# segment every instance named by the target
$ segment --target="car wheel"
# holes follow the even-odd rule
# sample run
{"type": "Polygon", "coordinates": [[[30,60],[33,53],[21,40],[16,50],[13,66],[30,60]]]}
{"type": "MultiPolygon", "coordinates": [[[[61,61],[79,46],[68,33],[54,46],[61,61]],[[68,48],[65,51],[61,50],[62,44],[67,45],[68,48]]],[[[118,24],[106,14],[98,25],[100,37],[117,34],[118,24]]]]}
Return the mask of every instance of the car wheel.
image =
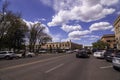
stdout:
{"type": "Polygon", "coordinates": [[[17,56],[16,59],[17,59],[21,58],[17,56]]]}
{"type": "Polygon", "coordinates": [[[115,66],[113,66],[114,69],[118,71],[120,71],[120,68],[119,68],[115,66]]]}
{"type": "Polygon", "coordinates": [[[32,57],[32,55],[28,55],[28,57],[32,57]]]}
{"type": "Polygon", "coordinates": [[[5,59],[7,60],[11,59],[10,56],[6,56],[5,59]]]}
{"type": "Polygon", "coordinates": [[[76,55],[76,58],[78,58],[78,55],[76,55]]]}

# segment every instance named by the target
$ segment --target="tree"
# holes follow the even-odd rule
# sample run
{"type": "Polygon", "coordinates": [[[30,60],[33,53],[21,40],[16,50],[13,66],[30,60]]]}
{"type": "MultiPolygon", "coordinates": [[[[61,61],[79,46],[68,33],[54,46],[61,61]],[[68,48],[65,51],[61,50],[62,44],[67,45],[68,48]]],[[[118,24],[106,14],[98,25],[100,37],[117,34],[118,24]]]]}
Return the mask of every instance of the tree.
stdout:
{"type": "Polygon", "coordinates": [[[5,2],[2,6],[1,12],[2,11],[0,14],[0,42],[1,46],[0,44],[0,49],[4,46],[3,42],[5,41],[4,38],[5,40],[5,35],[8,30],[8,29],[10,22],[8,21],[6,21],[5,17],[7,12],[7,8],[9,4],[6,0],[5,2]]]}
{"type": "Polygon", "coordinates": [[[34,53],[35,42],[36,44],[37,39],[37,35],[38,31],[37,30],[38,24],[32,24],[34,25],[30,24],[31,29],[28,31],[30,31],[29,38],[29,49],[31,53],[33,51],[34,53]]]}
{"type": "Polygon", "coordinates": [[[31,30],[30,28],[29,32],[30,30],[29,35],[30,33],[29,38],[29,47],[30,51],[34,51],[33,52],[35,51],[35,46],[38,40],[39,45],[38,50],[37,50],[38,52],[41,46],[42,45],[49,41],[51,41],[51,37],[47,35],[49,34],[45,33],[44,32],[45,27],[44,26],[43,27],[41,23],[37,22],[37,23],[32,24],[34,25],[30,24],[31,30]]]}
{"type": "Polygon", "coordinates": [[[93,47],[93,48],[98,49],[106,49],[109,45],[109,44],[104,42],[100,40],[99,40],[96,42],[92,43],[93,47]]]}
{"type": "Polygon", "coordinates": [[[26,30],[27,32],[27,27],[26,25],[21,18],[21,15],[18,13],[16,13],[16,14],[11,11],[8,11],[7,8],[7,3],[6,1],[5,4],[3,4],[2,12],[3,10],[2,14],[3,12],[2,17],[2,19],[0,23],[0,34],[1,32],[0,37],[0,42],[2,45],[0,47],[4,49],[4,48],[15,49],[13,50],[18,50],[22,49],[24,41],[26,30]]]}
{"type": "Polygon", "coordinates": [[[29,34],[30,32],[29,37],[29,48],[31,52],[34,52],[35,51],[35,47],[39,33],[44,30],[44,27],[41,27],[41,25],[38,21],[37,23],[31,24],[30,23],[30,28],[29,32],[30,30],[29,34]]]}
{"type": "Polygon", "coordinates": [[[46,44],[47,42],[51,42],[52,40],[51,35],[50,37],[47,33],[41,32],[40,34],[39,32],[38,40],[39,44],[38,51],[40,51],[41,46],[46,44]]]}

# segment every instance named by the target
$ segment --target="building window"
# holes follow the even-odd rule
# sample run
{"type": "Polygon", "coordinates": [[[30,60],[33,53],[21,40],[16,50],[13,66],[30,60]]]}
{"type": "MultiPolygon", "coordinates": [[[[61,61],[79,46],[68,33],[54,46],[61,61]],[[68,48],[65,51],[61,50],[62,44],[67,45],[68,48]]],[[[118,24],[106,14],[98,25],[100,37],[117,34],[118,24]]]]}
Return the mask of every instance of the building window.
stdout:
{"type": "Polygon", "coordinates": [[[113,42],[116,42],[116,40],[113,40],[113,42]]]}
{"type": "Polygon", "coordinates": [[[111,40],[107,40],[107,42],[111,42],[111,40]]]}

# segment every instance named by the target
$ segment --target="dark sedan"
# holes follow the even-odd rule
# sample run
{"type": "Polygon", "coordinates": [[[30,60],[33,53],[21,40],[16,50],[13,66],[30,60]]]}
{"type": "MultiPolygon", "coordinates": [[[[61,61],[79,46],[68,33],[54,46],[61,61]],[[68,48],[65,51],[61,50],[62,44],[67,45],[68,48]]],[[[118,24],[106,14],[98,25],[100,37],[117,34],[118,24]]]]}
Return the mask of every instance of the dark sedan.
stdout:
{"type": "Polygon", "coordinates": [[[114,58],[113,56],[112,65],[113,63],[113,68],[120,71],[120,51],[118,54],[117,52],[114,58]]]}
{"type": "Polygon", "coordinates": [[[106,61],[111,62],[112,62],[112,60],[115,55],[115,51],[113,50],[109,50],[105,52],[104,57],[106,61]]]}
{"type": "Polygon", "coordinates": [[[88,53],[86,52],[88,51],[79,51],[78,53],[77,51],[76,58],[89,58],[90,57],[88,53]]]}

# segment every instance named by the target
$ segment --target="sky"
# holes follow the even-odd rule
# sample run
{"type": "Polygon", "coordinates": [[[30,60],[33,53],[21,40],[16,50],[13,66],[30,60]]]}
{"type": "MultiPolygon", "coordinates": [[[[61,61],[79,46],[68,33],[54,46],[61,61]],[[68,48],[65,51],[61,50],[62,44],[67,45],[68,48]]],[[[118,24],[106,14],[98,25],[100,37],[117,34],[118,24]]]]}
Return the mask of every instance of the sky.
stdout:
{"type": "MultiPolygon", "coordinates": [[[[8,8],[15,13],[18,12],[22,14],[22,19],[28,24],[37,22],[41,22],[46,28],[46,32],[52,36],[53,40],[53,42],[62,42],[71,40],[71,41],[79,44],[83,44],[85,46],[92,45],[92,43],[97,41],[98,40],[105,34],[114,34],[114,30],[113,26],[114,22],[116,19],[120,14],[120,0],[8,0],[10,4],[8,8]]],[[[2,5],[5,0],[0,0],[0,10],[2,5]]]]}

